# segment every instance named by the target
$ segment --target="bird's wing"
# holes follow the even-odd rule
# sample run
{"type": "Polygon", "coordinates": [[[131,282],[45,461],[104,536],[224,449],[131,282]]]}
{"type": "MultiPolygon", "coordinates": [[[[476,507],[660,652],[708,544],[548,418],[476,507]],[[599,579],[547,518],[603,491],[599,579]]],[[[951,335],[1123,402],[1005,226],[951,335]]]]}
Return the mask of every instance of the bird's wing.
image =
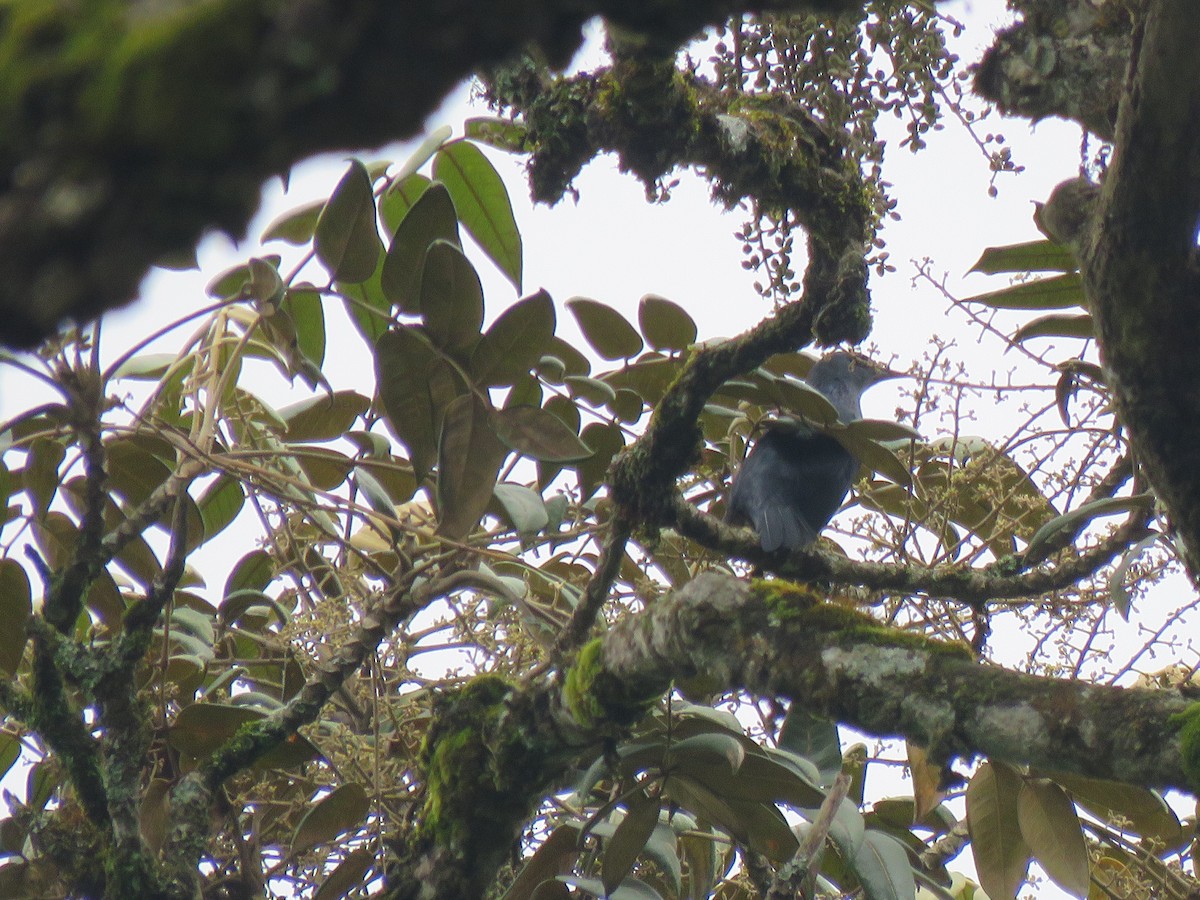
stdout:
{"type": "Polygon", "coordinates": [[[793,550],[810,545],[839,507],[850,486],[857,464],[853,457],[832,438],[818,434],[799,434],[768,431],[760,438],[736,475],[731,490],[726,518],[731,524],[751,524],[760,537],[760,545],[768,552],[783,548],[793,550]]]}

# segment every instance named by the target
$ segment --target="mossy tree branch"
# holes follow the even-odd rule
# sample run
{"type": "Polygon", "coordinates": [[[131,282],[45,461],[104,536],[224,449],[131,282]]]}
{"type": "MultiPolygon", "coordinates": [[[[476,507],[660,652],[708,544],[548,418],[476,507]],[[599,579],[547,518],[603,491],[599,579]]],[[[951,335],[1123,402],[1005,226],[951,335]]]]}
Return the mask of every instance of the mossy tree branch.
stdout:
{"type": "Polygon", "coordinates": [[[812,712],[879,736],[904,736],[928,748],[934,759],[970,758],[974,755],[1158,788],[1196,789],[1180,751],[1191,704],[1177,691],[1115,688],[1021,674],[976,663],[966,646],[941,643],[879,625],[869,617],[784,582],[751,582],[710,573],[659,599],[645,614],[626,618],[585,648],[563,679],[551,678],[525,689],[486,675],[444,701],[423,751],[430,776],[417,838],[407,845],[391,875],[389,898],[479,896],[544,793],[561,785],[570,765],[608,740],[621,737],[676,680],[702,675],[719,689],[791,698],[812,712]]]}
{"type": "Polygon", "coordinates": [[[202,234],[216,227],[240,237],[257,206],[261,182],[320,152],[380,145],[415,134],[450,89],[483,66],[494,65],[532,46],[555,65],[564,65],[581,43],[581,25],[597,14],[636,32],[652,32],[663,46],[676,47],[701,29],[739,12],[795,8],[835,10],[860,6],[858,0],[716,0],[657,3],[623,0],[575,3],[547,0],[508,6],[500,15],[494,3],[400,5],[372,0],[303,0],[293,3],[230,0],[131,7],[118,1],[80,5],[62,0],[37,0],[7,6],[0,18],[0,232],[0,342],[28,346],[49,334],[63,318],[85,319],[130,300],[149,265],[189,254],[202,234]]]}
{"type": "Polygon", "coordinates": [[[1134,452],[1182,538],[1185,560],[1194,580],[1200,579],[1200,468],[1195,464],[1200,437],[1200,319],[1196,314],[1200,283],[1195,244],[1200,212],[1200,113],[1200,58],[1187,49],[1200,41],[1200,23],[1193,5],[1182,0],[1151,0],[1137,28],[1116,133],[1116,155],[1078,239],[1085,287],[1098,328],[1101,351],[1122,424],[1128,428],[1134,452]]]}

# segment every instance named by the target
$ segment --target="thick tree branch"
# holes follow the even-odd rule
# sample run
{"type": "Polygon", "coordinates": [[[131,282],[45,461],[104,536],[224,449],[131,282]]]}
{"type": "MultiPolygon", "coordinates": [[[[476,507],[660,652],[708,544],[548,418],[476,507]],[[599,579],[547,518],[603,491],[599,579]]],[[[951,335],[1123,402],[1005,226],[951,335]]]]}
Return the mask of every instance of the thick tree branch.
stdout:
{"type": "Polygon", "coordinates": [[[938,759],[984,755],[1014,763],[1161,788],[1194,789],[1182,763],[1180,728],[1189,703],[1178,691],[1116,688],[1031,676],[977,664],[965,646],[943,644],[882,626],[870,618],[782,582],[744,582],[728,576],[705,574],[659,600],[642,615],[624,619],[587,647],[562,681],[552,678],[525,690],[490,676],[475,680],[441,707],[425,746],[430,779],[421,823],[391,874],[390,898],[453,898],[480,895],[539,799],[562,782],[572,762],[605,740],[622,736],[674,681],[700,675],[721,688],[791,698],[812,712],[879,736],[905,736],[925,746],[938,759]]]}
{"type": "Polygon", "coordinates": [[[1196,311],[1200,288],[1195,245],[1200,206],[1200,58],[1193,50],[1200,38],[1200,18],[1188,0],[1150,0],[1138,28],[1117,129],[1117,153],[1104,181],[1088,229],[1080,237],[1082,272],[1121,422],[1128,428],[1134,452],[1182,538],[1186,562],[1194,581],[1200,573],[1200,468],[1195,462],[1200,440],[1200,321],[1196,311]]]}
{"type": "Polygon", "coordinates": [[[263,1],[141,4],[46,2],[20,5],[0,20],[0,218],[0,343],[32,345],[66,317],[87,318],[130,299],[151,263],[188,255],[203,232],[216,227],[240,236],[257,205],[262,181],[319,152],[380,145],[413,135],[452,87],[479,69],[534,46],[554,65],[564,65],[581,42],[582,23],[599,14],[633,31],[653,33],[660,46],[673,49],[701,29],[738,12],[790,8],[833,10],[858,7],[861,0],[678,0],[650,5],[639,0],[537,1],[510,6],[500,16],[491,2],[410,5],[366,0],[304,0],[282,4],[263,1]]]}
{"type": "Polygon", "coordinates": [[[975,70],[975,93],[995,103],[1004,114],[1023,116],[1036,120],[1053,116],[1074,120],[1103,139],[1112,141],[1130,45],[1130,24],[1128,11],[1120,4],[1098,4],[1085,0],[1017,0],[1009,4],[1020,13],[1020,21],[999,33],[975,70]]]}

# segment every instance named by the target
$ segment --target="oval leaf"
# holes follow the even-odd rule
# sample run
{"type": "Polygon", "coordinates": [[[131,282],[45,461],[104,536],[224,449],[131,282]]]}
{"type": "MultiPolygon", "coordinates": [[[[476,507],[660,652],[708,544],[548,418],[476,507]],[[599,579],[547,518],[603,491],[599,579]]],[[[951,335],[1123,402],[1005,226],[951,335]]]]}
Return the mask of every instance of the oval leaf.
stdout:
{"type": "Polygon", "coordinates": [[[397,227],[383,264],[381,286],[387,299],[405,313],[416,314],[421,312],[421,284],[426,254],[431,246],[439,240],[461,247],[457,215],[449,194],[442,184],[433,183],[419,196],[397,227]]]}
{"type": "Polygon", "coordinates": [[[499,174],[479,148],[470,142],[460,140],[444,145],[434,158],[433,177],[445,184],[464,227],[517,290],[521,291],[522,271],[522,243],[507,190],[499,174]]]}
{"type": "Polygon", "coordinates": [[[378,232],[371,180],[366,167],[355,159],[337,186],[321,213],[315,226],[314,247],[317,257],[337,282],[356,283],[366,281],[375,271],[382,247],[378,232]]]}
{"type": "Polygon", "coordinates": [[[364,821],[370,809],[370,802],[363,787],[356,783],[347,783],[340,786],[316,802],[303,817],[297,827],[291,843],[292,854],[299,853],[312,847],[332,840],[344,832],[353,829],[364,821]]]}
{"type": "Polygon", "coordinates": [[[456,376],[420,332],[413,328],[403,326],[381,335],[375,346],[375,363],[377,390],[385,417],[393,433],[407,447],[417,480],[422,480],[430,473],[437,458],[437,442],[445,406],[462,392],[456,376]]]}
{"type": "Polygon", "coordinates": [[[643,851],[659,820],[659,803],[646,797],[643,792],[638,791],[631,795],[627,802],[628,809],[624,818],[617,826],[611,837],[605,841],[601,879],[607,893],[611,894],[632,871],[637,858],[643,851]]]}
{"type": "Polygon", "coordinates": [[[287,424],[287,437],[289,441],[326,441],[341,437],[349,430],[354,421],[368,409],[371,400],[355,391],[345,390],[329,395],[319,394],[278,410],[279,417],[287,424]]]}
{"type": "Polygon", "coordinates": [[[1090,871],[1088,849],[1074,806],[1061,788],[1048,779],[1030,778],[1023,783],[1018,799],[1018,817],[1021,833],[1036,859],[1051,879],[1064,890],[1080,898],[1087,897],[1090,882],[1090,871]]]}
{"type": "Polygon", "coordinates": [[[306,244],[313,238],[319,217],[326,204],[326,200],[320,199],[303,205],[280,215],[269,224],[263,233],[261,239],[264,243],[271,240],[278,240],[298,246],[306,244]]]}
{"type": "Polygon", "coordinates": [[[647,294],[641,300],[638,311],[639,326],[648,344],[655,350],[683,351],[696,341],[698,333],[696,323],[684,308],[673,302],[657,295],[647,294]]]}
{"type": "Polygon", "coordinates": [[[437,240],[429,248],[424,260],[420,293],[420,306],[430,340],[435,346],[460,357],[468,355],[479,340],[484,317],[484,304],[482,287],[476,270],[457,245],[444,240],[437,240]]]}
{"type": "Polygon", "coordinates": [[[976,867],[983,889],[995,900],[1014,900],[1018,889],[1025,879],[1031,852],[1021,832],[1018,820],[1017,800],[1021,787],[1021,776],[1008,765],[988,761],[982,764],[972,778],[966,792],[967,820],[976,867]]]}
{"type": "Polygon", "coordinates": [[[616,360],[632,358],[642,351],[643,345],[642,339],[630,323],[614,309],[597,301],[585,298],[573,298],[566,303],[576,320],[586,340],[601,357],[607,360],[616,360]]]}
{"type": "Polygon", "coordinates": [[[916,894],[916,882],[906,849],[898,840],[883,832],[876,830],[867,830],[857,852],[849,863],[861,884],[867,900],[911,900],[916,894]]]}
{"type": "Polygon", "coordinates": [[[374,853],[368,848],[360,847],[347,855],[321,884],[314,895],[314,900],[340,900],[363,883],[374,859],[374,853]]]}
{"type": "Polygon", "coordinates": [[[593,449],[556,415],[547,409],[529,406],[514,406],[495,413],[494,424],[496,434],[505,445],[522,454],[544,462],[570,462],[584,460],[592,455],[593,449]]]}
{"type": "Polygon", "coordinates": [[[32,591],[28,577],[23,567],[13,559],[0,559],[0,622],[4,623],[0,631],[0,668],[10,676],[15,675],[22,658],[27,638],[25,624],[32,611],[32,591]]]}
{"type": "Polygon", "coordinates": [[[469,394],[454,399],[447,405],[442,423],[438,452],[437,494],[439,517],[438,533],[454,539],[465,537],[477,524],[493,495],[499,469],[509,451],[492,430],[492,413],[475,395],[469,394]]]}
{"type": "Polygon", "coordinates": [[[535,366],[544,353],[547,344],[554,334],[556,320],[553,302],[545,291],[539,291],[534,295],[520,300],[502,313],[483,335],[472,356],[471,370],[480,386],[488,387],[512,385],[535,366]]]}
{"type": "Polygon", "coordinates": [[[519,534],[523,536],[535,535],[544,529],[550,523],[550,517],[540,494],[523,485],[507,483],[500,483],[495,486],[494,494],[503,509],[508,520],[519,534]]]}

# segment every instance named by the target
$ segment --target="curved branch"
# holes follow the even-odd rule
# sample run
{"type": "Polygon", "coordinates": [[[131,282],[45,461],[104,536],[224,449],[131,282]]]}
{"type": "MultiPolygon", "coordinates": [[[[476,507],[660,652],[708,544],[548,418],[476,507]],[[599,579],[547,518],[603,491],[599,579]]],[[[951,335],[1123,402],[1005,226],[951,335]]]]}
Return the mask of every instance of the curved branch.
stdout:
{"type": "Polygon", "coordinates": [[[532,46],[554,65],[564,66],[581,43],[582,24],[598,14],[637,32],[651,32],[662,45],[676,47],[701,29],[742,11],[804,8],[830,10],[858,7],[858,0],[678,0],[649,4],[639,0],[534,0],[516,5],[497,17],[494,3],[471,0],[453,5],[321,0],[154,5],[130,14],[120,3],[70,4],[52,0],[0,18],[0,121],[0,247],[0,342],[30,346],[67,318],[84,319],[131,299],[148,267],[169,257],[186,259],[203,233],[217,227],[240,237],[259,202],[260,184],[309,156],[347,148],[379,146],[414,135],[448,92],[480,67],[496,64],[532,46]]]}

